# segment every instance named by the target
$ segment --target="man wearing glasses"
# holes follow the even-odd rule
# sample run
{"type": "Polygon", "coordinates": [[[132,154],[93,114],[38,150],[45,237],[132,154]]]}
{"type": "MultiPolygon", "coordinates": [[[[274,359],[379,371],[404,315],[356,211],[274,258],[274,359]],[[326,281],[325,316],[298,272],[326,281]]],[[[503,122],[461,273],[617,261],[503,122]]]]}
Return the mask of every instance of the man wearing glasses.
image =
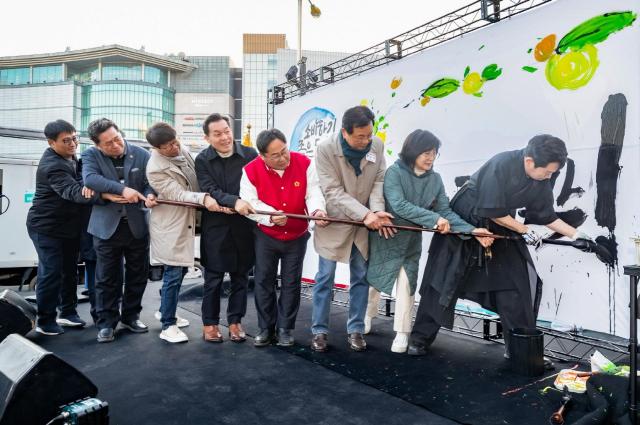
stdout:
{"type": "Polygon", "coordinates": [[[36,188],[32,206],[27,217],[27,228],[38,255],[38,265],[36,295],[38,314],[36,332],[47,335],[58,335],[64,332],[61,326],[82,327],[87,323],[78,316],[76,309],[77,303],[77,263],[85,206],[99,201],[99,195],[82,186],[81,167],[76,155],[76,151],[79,140],[74,127],[64,120],[57,120],[47,124],[44,130],[49,146],[42,155],[36,174],[36,188]],[[60,313],[57,318],[56,307],[60,313]]]}
{"type": "Polygon", "coordinates": [[[321,188],[326,201],[327,213],[331,217],[363,221],[366,228],[333,222],[329,227],[315,229],[314,246],[320,257],[318,270],[313,289],[312,338],[311,349],[321,353],[328,349],[329,316],[337,262],[350,264],[349,310],[347,329],[349,347],[355,351],[366,351],[366,343],[363,336],[369,286],[366,280],[368,252],[368,230],[377,230],[383,237],[391,237],[394,233],[383,225],[391,222],[392,215],[384,211],[383,180],[386,168],[383,141],[373,137],[374,113],[365,106],[356,106],[347,110],[342,117],[342,129],[317,146],[316,165],[321,188]]]}
{"type": "MultiPolygon", "coordinates": [[[[302,270],[309,236],[307,220],[291,218],[283,215],[249,215],[259,224],[256,234],[255,301],[260,331],[253,341],[256,347],[268,346],[276,336],[275,331],[277,327],[277,344],[283,346],[292,346],[294,341],[290,331],[294,329],[300,302],[302,270]],[[279,300],[276,294],[278,266],[280,264],[281,287],[279,300]]],[[[260,155],[244,168],[240,191],[241,198],[247,200],[255,210],[276,211],[320,217],[326,217],[324,199],[320,189],[314,163],[305,155],[295,152],[289,152],[284,134],[275,128],[258,133],[256,144],[260,155]]],[[[321,220],[315,223],[321,227],[327,226],[328,222],[321,220]]]]}
{"type": "Polygon", "coordinates": [[[104,205],[95,205],[89,221],[88,232],[94,236],[94,246],[97,256],[95,292],[98,334],[98,342],[109,342],[114,340],[114,331],[119,321],[125,329],[135,333],[146,333],[149,328],[138,318],[142,309],[141,302],[148,278],[149,258],[148,210],[142,207],[152,208],[157,204],[152,190],[146,178],[146,170],[149,154],[145,149],[128,143],[124,140],[116,124],[109,119],[101,118],[90,123],[88,127],[89,136],[95,145],[83,153],[83,175],[86,186],[102,195],[108,202],[104,205]],[[125,274],[122,273],[123,258],[125,263],[125,274]]]}

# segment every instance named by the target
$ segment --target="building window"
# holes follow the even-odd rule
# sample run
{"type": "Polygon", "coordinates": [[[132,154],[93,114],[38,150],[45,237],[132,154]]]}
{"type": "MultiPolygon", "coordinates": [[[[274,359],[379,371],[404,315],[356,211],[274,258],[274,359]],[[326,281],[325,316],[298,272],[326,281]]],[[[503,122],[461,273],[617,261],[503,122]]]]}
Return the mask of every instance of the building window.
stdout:
{"type": "Polygon", "coordinates": [[[32,83],[36,84],[41,83],[45,83],[58,82],[63,81],[63,69],[62,65],[55,65],[51,66],[39,66],[33,67],[33,79],[32,83]]]}
{"type": "Polygon", "coordinates": [[[146,82],[163,85],[167,86],[167,72],[162,69],[147,65],[145,67],[145,72],[144,81],[146,82]]]}
{"type": "Polygon", "coordinates": [[[67,69],[68,79],[80,82],[87,82],[98,81],[100,80],[99,69],[98,64],[93,64],[88,66],[80,67],[76,66],[73,64],[68,64],[67,69]]]}
{"type": "Polygon", "coordinates": [[[30,69],[27,67],[23,68],[16,68],[0,69],[0,85],[13,85],[26,84],[30,83],[30,69]]]}
{"type": "Polygon", "coordinates": [[[102,81],[117,80],[142,81],[142,69],[141,64],[129,63],[109,63],[102,66],[102,81]]]}

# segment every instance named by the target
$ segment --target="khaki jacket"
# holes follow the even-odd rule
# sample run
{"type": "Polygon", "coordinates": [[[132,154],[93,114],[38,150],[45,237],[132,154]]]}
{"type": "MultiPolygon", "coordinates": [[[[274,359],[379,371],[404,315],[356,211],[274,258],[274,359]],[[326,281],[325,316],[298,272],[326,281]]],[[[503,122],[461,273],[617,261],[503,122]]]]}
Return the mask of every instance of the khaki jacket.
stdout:
{"type": "MultiPolygon", "coordinates": [[[[356,177],[354,168],[345,159],[340,142],[340,131],[318,144],[316,155],[316,167],[321,188],[326,201],[327,214],[331,217],[362,221],[369,211],[384,211],[383,180],[386,168],[383,142],[379,139],[374,137],[369,154],[361,162],[362,173],[356,177]]],[[[332,223],[324,228],[316,227],[314,234],[314,246],[319,255],[327,259],[343,263],[349,263],[351,248],[354,243],[364,258],[368,260],[368,228],[338,223],[332,223]]]]}
{"type": "MultiPolygon", "coordinates": [[[[196,221],[196,209],[162,204],[152,208],[149,227],[150,233],[150,256],[152,264],[159,264],[188,267],[194,265],[194,245],[196,221]]],[[[205,193],[198,193],[199,188],[190,186],[185,176],[177,165],[172,163],[155,149],[151,149],[151,156],[147,165],[146,172],[149,183],[156,193],[159,199],[204,204],[205,193]]],[[[195,169],[194,162],[189,153],[183,148],[182,153],[190,165],[195,169]]]]}

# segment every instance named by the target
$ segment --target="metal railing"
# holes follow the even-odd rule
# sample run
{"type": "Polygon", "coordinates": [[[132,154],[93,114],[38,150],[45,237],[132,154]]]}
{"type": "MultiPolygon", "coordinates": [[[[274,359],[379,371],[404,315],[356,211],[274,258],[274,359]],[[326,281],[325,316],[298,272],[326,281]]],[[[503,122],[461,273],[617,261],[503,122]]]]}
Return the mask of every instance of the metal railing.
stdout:
{"type": "MultiPolygon", "coordinates": [[[[574,362],[587,361],[595,350],[599,350],[608,358],[615,363],[627,357],[629,353],[628,340],[614,336],[599,337],[596,333],[588,331],[576,331],[563,332],[539,325],[538,329],[545,333],[544,348],[546,355],[557,360],[574,362]]],[[[502,344],[504,343],[501,324],[497,316],[456,309],[454,324],[452,330],[442,329],[444,330],[502,344]]],[[[332,295],[332,304],[347,308],[349,304],[348,289],[334,288],[332,295]]],[[[393,310],[392,306],[395,301],[392,297],[382,295],[378,311],[381,316],[393,317],[393,310]]],[[[306,299],[312,299],[312,283],[302,282],[301,296],[306,299]]],[[[414,305],[413,319],[418,305],[414,305]]]]}

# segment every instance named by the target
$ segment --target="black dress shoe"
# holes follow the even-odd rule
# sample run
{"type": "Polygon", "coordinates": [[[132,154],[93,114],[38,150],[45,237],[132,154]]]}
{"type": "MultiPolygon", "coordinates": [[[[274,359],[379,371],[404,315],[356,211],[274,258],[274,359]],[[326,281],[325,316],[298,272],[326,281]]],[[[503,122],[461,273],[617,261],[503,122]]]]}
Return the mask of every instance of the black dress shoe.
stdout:
{"type": "Polygon", "coordinates": [[[360,333],[350,333],[348,339],[349,345],[352,350],[360,352],[361,351],[365,351],[367,347],[366,342],[364,339],[363,335],[360,333]]]}
{"type": "Polygon", "coordinates": [[[109,327],[110,328],[104,328],[100,329],[98,333],[97,339],[98,343],[111,342],[115,339],[114,332],[113,328],[109,327]]]}
{"type": "Polygon", "coordinates": [[[414,343],[410,343],[407,350],[407,354],[411,356],[423,356],[427,354],[427,347],[423,345],[414,343]]]}
{"type": "Polygon", "coordinates": [[[141,321],[137,319],[136,320],[130,321],[122,321],[121,324],[122,327],[132,332],[137,333],[143,333],[148,332],[148,327],[141,321]]]}
{"type": "Polygon", "coordinates": [[[328,349],[328,339],[327,334],[321,333],[317,334],[315,334],[312,339],[311,345],[311,349],[316,352],[326,352],[328,349]]]}
{"type": "Polygon", "coordinates": [[[278,329],[277,338],[277,345],[279,346],[283,346],[287,347],[295,345],[294,344],[294,338],[291,334],[291,330],[289,329],[280,328],[278,329]]]}
{"type": "Polygon", "coordinates": [[[259,334],[254,338],[254,347],[262,347],[270,345],[275,339],[275,334],[273,330],[267,329],[261,329],[259,334]]]}

